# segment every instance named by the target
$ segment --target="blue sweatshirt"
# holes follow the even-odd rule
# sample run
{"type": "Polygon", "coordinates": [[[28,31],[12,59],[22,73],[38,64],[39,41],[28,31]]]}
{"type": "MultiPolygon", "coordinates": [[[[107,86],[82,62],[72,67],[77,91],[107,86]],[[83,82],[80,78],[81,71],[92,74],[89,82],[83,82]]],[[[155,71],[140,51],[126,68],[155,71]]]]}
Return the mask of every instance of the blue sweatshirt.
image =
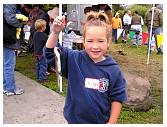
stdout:
{"type": "MultiPolygon", "coordinates": [[[[112,58],[111,56],[107,55],[105,60],[97,63],[94,63],[89,57],[85,50],[82,51],[72,50],[66,48],[60,47],[61,53],[61,57],[62,73],[64,77],[68,79],[67,93],[66,98],[64,109],[64,115],[69,124],[105,124],[109,120],[111,109],[111,105],[112,101],[117,101],[121,103],[126,100],[126,92],[125,88],[126,82],[118,65],[112,58]]],[[[54,58],[53,49],[45,48],[45,53],[46,57],[51,65],[55,65],[54,62],[54,58]]]]}

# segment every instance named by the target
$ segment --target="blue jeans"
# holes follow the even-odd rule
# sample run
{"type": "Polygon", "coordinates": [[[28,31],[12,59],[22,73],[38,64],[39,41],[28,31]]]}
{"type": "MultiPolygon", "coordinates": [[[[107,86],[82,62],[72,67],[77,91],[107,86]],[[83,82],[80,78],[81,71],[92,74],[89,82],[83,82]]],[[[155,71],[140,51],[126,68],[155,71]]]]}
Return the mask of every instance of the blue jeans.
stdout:
{"type": "Polygon", "coordinates": [[[126,42],[128,39],[128,35],[130,27],[129,25],[124,25],[123,28],[124,29],[122,33],[122,40],[126,42]]]}
{"type": "Polygon", "coordinates": [[[14,72],[16,61],[16,59],[15,50],[14,50],[7,48],[3,47],[3,90],[5,90],[11,92],[15,91],[16,89],[15,79],[14,76],[14,72]]]}
{"type": "Polygon", "coordinates": [[[112,32],[113,42],[117,43],[117,29],[112,29],[112,32]]]}
{"type": "Polygon", "coordinates": [[[137,44],[138,46],[142,46],[142,33],[138,33],[140,34],[135,34],[132,39],[132,44],[137,44]]]}
{"type": "Polygon", "coordinates": [[[46,58],[43,56],[36,56],[36,79],[40,81],[48,79],[47,78],[47,74],[46,76],[47,69],[47,65],[46,58]]]}
{"type": "MultiPolygon", "coordinates": [[[[161,27],[157,27],[159,28],[152,28],[152,34],[154,35],[155,39],[156,48],[158,52],[161,52],[161,48],[158,48],[157,35],[159,35],[161,31],[161,27]]],[[[149,35],[150,31],[150,26],[148,29],[148,44],[151,44],[149,42],[151,41],[149,40],[150,38],[150,33],[149,35]]]]}

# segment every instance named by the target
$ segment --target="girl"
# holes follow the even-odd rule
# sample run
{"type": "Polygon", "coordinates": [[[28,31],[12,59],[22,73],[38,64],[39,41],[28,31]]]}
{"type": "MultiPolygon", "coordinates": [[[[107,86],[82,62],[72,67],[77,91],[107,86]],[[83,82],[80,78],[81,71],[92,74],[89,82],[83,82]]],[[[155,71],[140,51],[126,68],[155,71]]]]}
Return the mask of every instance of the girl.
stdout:
{"type": "MultiPolygon", "coordinates": [[[[96,12],[92,12],[87,15],[83,36],[84,40],[84,45],[85,49],[81,51],[72,50],[59,46],[60,51],[61,59],[62,70],[61,71],[63,76],[68,79],[67,93],[65,105],[64,110],[64,115],[69,124],[79,124],[83,123],[88,124],[93,124],[116,123],[120,113],[121,109],[121,104],[126,98],[125,84],[126,84],[125,80],[123,76],[117,63],[106,53],[109,47],[111,34],[111,29],[109,26],[109,21],[107,17],[104,13],[96,12]]],[[[54,20],[53,25],[53,29],[47,41],[45,50],[45,54],[50,64],[54,65],[54,58],[53,49],[56,44],[58,40],[58,36],[60,32],[64,27],[65,17],[63,16],[59,16],[54,20]]]]}

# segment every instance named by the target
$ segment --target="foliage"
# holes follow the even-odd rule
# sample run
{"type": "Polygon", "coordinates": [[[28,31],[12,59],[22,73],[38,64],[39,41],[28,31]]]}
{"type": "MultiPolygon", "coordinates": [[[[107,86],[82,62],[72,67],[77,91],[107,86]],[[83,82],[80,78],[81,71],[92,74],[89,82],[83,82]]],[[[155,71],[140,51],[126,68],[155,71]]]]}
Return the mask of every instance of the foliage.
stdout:
{"type": "Polygon", "coordinates": [[[128,8],[124,8],[121,4],[113,4],[112,7],[112,11],[113,17],[115,13],[118,12],[120,13],[120,17],[124,17],[123,16],[125,13],[125,11],[130,10],[131,10],[133,14],[134,11],[138,11],[138,14],[142,16],[144,19],[145,14],[149,9],[151,5],[149,4],[133,4],[126,7],[128,8]]]}
{"type": "Polygon", "coordinates": [[[138,4],[134,4],[132,5],[128,8],[128,9],[132,11],[132,12],[137,11],[138,11],[138,14],[142,16],[144,18],[145,17],[145,13],[150,9],[150,5],[148,3],[148,7],[147,5],[141,5],[143,4],[137,5],[138,4]]]}
{"type": "Polygon", "coordinates": [[[59,7],[59,5],[57,4],[43,4],[43,10],[46,12],[52,9],[54,8],[52,7],[59,7]]]}
{"type": "Polygon", "coordinates": [[[115,13],[119,11],[119,12],[124,9],[120,4],[112,4],[112,11],[113,17],[115,13]]]}

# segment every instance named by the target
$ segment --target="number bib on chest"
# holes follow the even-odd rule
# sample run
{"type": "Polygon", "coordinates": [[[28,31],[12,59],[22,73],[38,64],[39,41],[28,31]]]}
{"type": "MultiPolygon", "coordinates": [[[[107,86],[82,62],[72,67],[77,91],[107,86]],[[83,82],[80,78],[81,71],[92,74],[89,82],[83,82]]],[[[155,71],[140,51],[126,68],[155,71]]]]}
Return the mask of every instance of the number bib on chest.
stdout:
{"type": "Polygon", "coordinates": [[[109,83],[108,79],[103,78],[99,79],[87,78],[85,78],[85,88],[94,89],[98,90],[100,92],[104,92],[108,90],[109,83]]]}

